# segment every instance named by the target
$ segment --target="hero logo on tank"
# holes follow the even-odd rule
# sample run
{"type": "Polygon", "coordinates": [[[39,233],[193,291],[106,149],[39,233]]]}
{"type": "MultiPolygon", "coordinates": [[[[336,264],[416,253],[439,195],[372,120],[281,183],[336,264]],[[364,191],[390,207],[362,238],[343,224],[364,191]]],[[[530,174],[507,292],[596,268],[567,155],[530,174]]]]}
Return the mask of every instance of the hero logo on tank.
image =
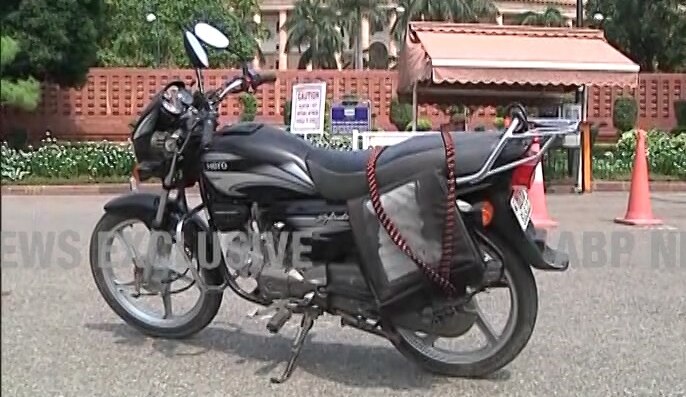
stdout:
{"type": "Polygon", "coordinates": [[[297,84],[293,86],[291,109],[291,117],[290,132],[300,134],[324,134],[324,129],[326,90],[326,82],[318,82],[312,83],[297,84]]]}

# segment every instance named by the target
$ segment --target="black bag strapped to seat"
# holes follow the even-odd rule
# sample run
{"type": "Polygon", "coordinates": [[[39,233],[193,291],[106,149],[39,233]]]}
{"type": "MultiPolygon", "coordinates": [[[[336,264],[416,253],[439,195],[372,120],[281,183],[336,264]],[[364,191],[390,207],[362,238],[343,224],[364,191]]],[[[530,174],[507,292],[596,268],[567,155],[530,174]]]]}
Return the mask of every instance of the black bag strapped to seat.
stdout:
{"type": "Polygon", "coordinates": [[[373,260],[367,259],[367,271],[373,261],[380,266],[372,266],[372,279],[377,297],[382,301],[388,301],[426,286],[418,278],[417,270],[439,291],[449,297],[455,297],[464,292],[465,286],[479,283],[483,274],[484,266],[481,254],[473,241],[456,205],[455,151],[451,134],[442,132],[447,168],[440,170],[420,170],[417,174],[405,177],[400,185],[380,187],[377,178],[377,160],[383,152],[384,147],[374,147],[367,164],[367,177],[369,188],[369,198],[361,203],[367,210],[362,220],[366,225],[366,254],[374,253],[373,260]],[[376,222],[371,222],[370,215],[374,215],[376,222]],[[413,264],[414,269],[409,268],[408,261],[413,264]]]}

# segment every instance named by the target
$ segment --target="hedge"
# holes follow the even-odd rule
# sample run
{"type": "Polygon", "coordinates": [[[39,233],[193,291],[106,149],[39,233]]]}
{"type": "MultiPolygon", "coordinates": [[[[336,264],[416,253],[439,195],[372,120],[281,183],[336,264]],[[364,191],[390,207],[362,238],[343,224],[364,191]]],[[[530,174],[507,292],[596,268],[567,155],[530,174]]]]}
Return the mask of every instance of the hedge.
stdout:
{"type": "MultiPolygon", "coordinates": [[[[106,180],[113,177],[129,176],[135,159],[129,143],[98,142],[82,143],[60,143],[48,137],[36,148],[29,147],[26,151],[11,148],[6,142],[2,142],[1,176],[4,183],[21,181],[29,177],[34,178],[78,179],[89,178],[96,180],[106,180]]],[[[672,136],[665,132],[654,130],[648,133],[648,160],[651,173],[686,180],[686,134],[672,136]]],[[[635,149],[635,132],[631,131],[622,135],[614,150],[594,150],[593,172],[595,178],[606,179],[625,178],[631,174],[635,149]]],[[[316,146],[333,148],[341,150],[352,150],[351,136],[326,135],[307,138],[316,146]]]]}
{"type": "Polygon", "coordinates": [[[6,142],[2,142],[1,153],[2,157],[0,170],[3,181],[18,181],[30,176],[42,178],[65,178],[83,176],[87,176],[95,179],[107,177],[130,175],[134,162],[134,157],[129,144],[124,144],[108,142],[86,143],[59,143],[51,138],[45,138],[37,149],[29,146],[27,151],[13,149],[6,142]]]}
{"type": "MultiPolygon", "coordinates": [[[[686,133],[675,136],[661,130],[650,130],[647,136],[647,154],[649,170],[652,174],[676,177],[680,179],[686,179],[686,133]]],[[[608,150],[594,158],[593,167],[594,177],[602,179],[610,179],[618,175],[630,175],[632,170],[636,144],[636,135],[634,130],[622,134],[617,143],[615,150],[608,150]]]]}

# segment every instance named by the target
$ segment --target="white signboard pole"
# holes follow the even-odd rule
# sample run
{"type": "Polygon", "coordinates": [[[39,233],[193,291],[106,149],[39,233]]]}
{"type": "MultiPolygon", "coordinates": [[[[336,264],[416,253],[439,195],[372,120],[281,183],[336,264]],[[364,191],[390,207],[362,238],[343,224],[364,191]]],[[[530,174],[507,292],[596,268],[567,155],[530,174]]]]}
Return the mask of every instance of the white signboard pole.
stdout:
{"type": "Polygon", "coordinates": [[[319,82],[317,83],[306,83],[293,85],[291,105],[291,119],[290,130],[292,133],[299,134],[306,136],[310,134],[324,134],[324,129],[326,94],[326,82],[319,82]]]}

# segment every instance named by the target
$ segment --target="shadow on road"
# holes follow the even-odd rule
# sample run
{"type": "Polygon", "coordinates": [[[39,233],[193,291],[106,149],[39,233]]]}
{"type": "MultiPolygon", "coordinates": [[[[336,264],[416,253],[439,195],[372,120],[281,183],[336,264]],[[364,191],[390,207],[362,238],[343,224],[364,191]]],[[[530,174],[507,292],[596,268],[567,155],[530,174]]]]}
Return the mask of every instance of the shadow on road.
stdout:
{"type": "MultiPolygon", "coordinates": [[[[303,349],[293,378],[297,377],[297,371],[304,371],[316,377],[353,387],[387,387],[395,390],[418,389],[430,389],[437,384],[449,382],[450,379],[428,374],[406,359],[393,348],[374,346],[360,346],[337,343],[325,343],[308,340],[303,349]]],[[[192,338],[181,340],[157,339],[148,338],[126,324],[102,323],[98,324],[85,324],[88,329],[109,332],[119,339],[114,343],[132,346],[143,346],[148,340],[153,340],[152,348],[169,358],[193,355],[200,355],[211,350],[220,351],[228,355],[241,357],[233,364],[242,364],[249,360],[255,360],[267,363],[256,371],[256,375],[267,376],[267,374],[278,375],[283,369],[290,353],[291,340],[280,335],[258,335],[247,332],[232,324],[227,328],[208,327],[192,338]],[[200,349],[193,353],[179,352],[183,346],[200,349]]],[[[510,373],[506,370],[502,370],[481,382],[504,381],[510,379],[510,373]]]]}

